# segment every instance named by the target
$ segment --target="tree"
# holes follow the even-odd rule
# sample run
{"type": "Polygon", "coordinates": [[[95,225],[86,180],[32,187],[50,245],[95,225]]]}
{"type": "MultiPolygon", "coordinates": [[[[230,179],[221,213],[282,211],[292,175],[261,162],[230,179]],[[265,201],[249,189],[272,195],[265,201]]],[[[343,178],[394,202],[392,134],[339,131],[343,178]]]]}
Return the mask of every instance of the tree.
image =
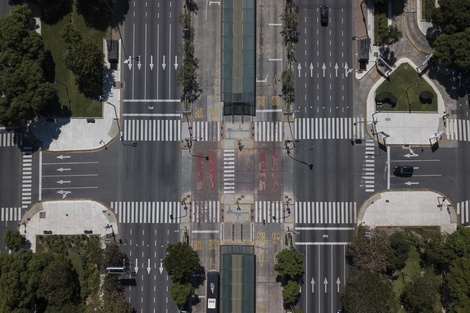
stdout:
{"type": "Polygon", "coordinates": [[[111,23],[112,7],[115,1],[113,0],[96,0],[92,1],[88,0],[76,0],[77,10],[83,17],[87,26],[90,27],[101,30],[105,30],[111,23]]]}
{"type": "Polygon", "coordinates": [[[284,101],[288,104],[291,104],[295,102],[295,91],[294,74],[292,68],[293,67],[287,66],[289,67],[285,67],[281,75],[282,85],[282,97],[284,101]]]}
{"type": "Polygon", "coordinates": [[[41,36],[30,29],[32,13],[28,6],[14,6],[11,10],[11,14],[0,18],[0,123],[9,126],[16,126],[23,120],[30,120],[36,117],[50,103],[57,98],[57,92],[51,82],[47,81],[47,76],[45,71],[46,55],[41,36]]]}
{"type": "Polygon", "coordinates": [[[42,10],[41,15],[41,22],[48,24],[54,24],[58,22],[66,15],[72,12],[72,8],[73,0],[32,0],[30,1],[41,5],[42,10]]]}
{"type": "Polygon", "coordinates": [[[170,294],[172,298],[174,303],[180,308],[187,302],[189,296],[194,293],[194,288],[192,287],[190,283],[182,283],[176,282],[171,285],[170,290],[170,294]]]}
{"type": "Polygon", "coordinates": [[[464,70],[470,70],[470,27],[465,30],[465,31],[453,34],[448,34],[444,33],[439,36],[434,43],[434,57],[436,58],[444,64],[451,67],[455,67],[464,70]]]}
{"type": "Polygon", "coordinates": [[[433,10],[432,17],[432,21],[434,26],[442,31],[447,34],[452,34],[464,31],[469,27],[468,21],[470,18],[470,2],[466,0],[439,0],[439,7],[433,10]]]}
{"type": "Polygon", "coordinates": [[[303,261],[303,255],[299,252],[293,248],[288,248],[280,251],[276,256],[276,263],[274,268],[278,273],[279,277],[285,281],[290,280],[298,280],[302,276],[304,272],[303,261]]]}
{"type": "Polygon", "coordinates": [[[408,240],[402,232],[398,232],[390,235],[390,245],[391,249],[389,251],[387,259],[389,264],[388,269],[389,272],[392,273],[405,267],[406,261],[408,258],[408,253],[410,248],[410,244],[408,240]]]}
{"type": "Polygon", "coordinates": [[[166,270],[171,277],[172,275],[173,282],[183,282],[198,266],[200,262],[199,257],[196,251],[190,246],[181,242],[174,244],[169,244],[166,250],[166,255],[162,262],[163,266],[166,270]]]}
{"type": "Polygon", "coordinates": [[[87,96],[90,97],[96,96],[102,93],[103,79],[103,73],[104,55],[101,48],[95,45],[88,40],[82,40],[71,46],[67,49],[64,57],[65,65],[76,75],[76,82],[81,92],[87,96]]]}
{"type": "Polygon", "coordinates": [[[388,236],[381,231],[377,230],[370,236],[366,236],[366,229],[363,227],[359,227],[356,235],[353,239],[351,244],[348,246],[347,255],[349,263],[359,270],[368,270],[378,272],[385,272],[389,264],[387,258],[390,248],[390,244],[388,236]]]}
{"type": "Polygon", "coordinates": [[[111,293],[107,293],[103,295],[103,308],[98,312],[105,313],[130,313],[132,312],[132,308],[130,304],[126,299],[123,294],[117,292],[113,292],[111,293]]]}
{"type": "Polygon", "coordinates": [[[76,304],[80,297],[78,276],[68,259],[61,255],[57,255],[54,259],[43,271],[40,284],[38,291],[38,296],[43,298],[47,301],[48,305],[57,306],[62,306],[68,304],[76,304]]]}
{"type": "Polygon", "coordinates": [[[25,238],[20,234],[19,230],[6,230],[3,235],[3,237],[4,243],[7,248],[11,250],[15,250],[19,248],[25,241],[25,238]]]}
{"type": "Polygon", "coordinates": [[[116,242],[113,242],[108,245],[104,251],[103,260],[103,268],[105,268],[111,266],[124,266],[125,268],[124,259],[125,257],[120,247],[116,242]]]}
{"type": "Polygon", "coordinates": [[[347,282],[342,300],[345,311],[349,313],[390,313],[395,312],[396,303],[395,296],[391,282],[380,274],[375,272],[371,272],[367,270],[363,271],[354,270],[350,275],[347,282]]]}
{"type": "Polygon", "coordinates": [[[43,271],[47,266],[51,261],[52,263],[53,258],[51,254],[42,253],[40,252],[35,252],[32,256],[27,266],[28,280],[27,289],[29,294],[36,294],[39,287],[43,271]]]}
{"type": "Polygon", "coordinates": [[[449,308],[449,312],[465,312],[470,306],[470,286],[468,282],[470,281],[470,256],[466,256],[460,257],[454,260],[450,263],[449,272],[446,274],[445,279],[447,289],[447,293],[450,299],[449,308]]]}
{"type": "Polygon", "coordinates": [[[401,295],[401,302],[406,311],[412,313],[424,313],[433,312],[436,305],[439,299],[439,278],[431,274],[427,274],[421,277],[420,277],[413,283],[409,282],[405,287],[403,292],[401,295]]]}
{"type": "Polygon", "coordinates": [[[445,242],[448,236],[440,234],[427,240],[424,244],[422,252],[420,256],[423,266],[433,268],[436,273],[440,273],[442,267],[447,261],[449,259],[445,242]]]}
{"type": "Polygon", "coordinates": [[[82,38],[80,33],[71,23],[67,23],[63,28],[59,33],[59,34],[64,42],[70,45],[74,45],[78,43],[82,38]]]}
{"type": "Polygon", "coordinates": [[[300,295],[300,287],[298,283],[294,281],[288,281],[286,285],[283,288],[282,294],[283,300],[284,303],[288,305],[293,304],[297,302],[300,295]]]}
{"type": "MultiPolygon", "coordinates": [[[[390,25],[385,28],[385,29],[379,26],[379,31],[378,29],[379,38],[376,40],[382,45],[390,45],[399,41],[402,37],[402,33],[398,28],[396,25],[390,25]]],[[[388,25],[385,23],[379,23],[379,25],[388,25]]],[[[384,18],[383,16],[380,17],[384,18]]]]}

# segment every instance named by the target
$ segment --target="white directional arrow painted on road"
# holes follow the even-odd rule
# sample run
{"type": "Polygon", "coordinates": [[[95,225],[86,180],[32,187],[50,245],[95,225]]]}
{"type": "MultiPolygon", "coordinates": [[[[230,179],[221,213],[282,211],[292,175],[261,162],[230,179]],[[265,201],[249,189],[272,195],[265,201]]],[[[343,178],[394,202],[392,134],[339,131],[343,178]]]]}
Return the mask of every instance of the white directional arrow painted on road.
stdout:
{"type": "Polygon", "coordinates": [[[408,153],[409,154],[405,154],[404,157],[409,158],[414,157],[418,157],[418,154],[414,154],[408,153]]]}
{"type": "Polygon", "coordinates": [[[132,56],[129,56],[128,59],[123,62],[124,64],[128,64],[128,67],[130,71],[132,67],[132,56]]]}
{"type": "Polygon", "coordinates": [[[149,275],[151,270],[150,263],[150,259],[148,259],[148,264],[147,271],[149,275]]]}
{"type": "Polygon", "coordinates": [[[177,55],[175,55],[175,56],[175,62],[174,65],[176,71],[178,66],[177,55]]]}
{"type": "Polygon", "coordinates": [[[61,194],[63,199],[66,198],[67,194],[71,193],[71,191],[61,190],[57,191],[58,194],[61,194]]]}
{"type": "Polygon", "coordinates": [[[323,237],[324,238],[328,238],[328,234],[324,234],[323,237]]]}
{"type": "Polygon", "coordinates": [[[334,67],[335,71],[335,77],[339,76],[338,75],[338,71],[339,67],[337,63],[336,62],[334,67]]]}
{"type": "Polygon", "coordinates": [[[341,292],[340,291],[340,285],[341,283],[339,277],[338,277],[336,281],[337,289],[337,293],[341,292]]]}
{"type": "Polygon", "coordinates": [[[141,64],[142,66],[141,62],[141,58],[142,57],[138,56],[138,68],[140,71],[141,68],[141,64]]]}
{"type": "Polygon", "coordinates": [[[311,285],[311,292],[314,293],[315,291],[315,282],[313,277],[312,276],[311,285]]]}
{"type": "Polygon", "coordinates": [[[162,259],[160,259],[160,264],[159,271],[160,269],[160,273],[161,275],[163,271],[162,260],[162,259]]]}
{"type": "Polygon", "coordinates": [[[420,182],[416,182],[408,181],[409,182],[405,182],[405,185],[411,186],[412,185],[418,185],[419,183],[420,182]]]}
{"type": "Polygon", "coordinates": [[[313,76],[313,70],[314,68],[312,62],[310,65],[310,74],[312,78],[313,76]]]}
{"type": "Polygon", "coordinates": [[[163,55],[163,58],[162,67],[164,71],[166,67],[165,55],[163,55]]]}
{"type": "Polygon", "coordinates": [[[153,55],[151,55],[150,58],[150,64],[149,65],[151,70],[153,70],[154,65],[153,62],[153,55]]]}
{"type": "Polygon", "coordinates": [[[325,277],[324,281],[325,293],[327,293],[327,291],[328,281],[326,277],[325,277]]]}
{"type": "Polygon", "coordinates": [[[149,109],[152,110],[154,109],[154,106],[148,106],[149,109]]]}
{"type": "Polygon", "coordinates": [[[62,160],[63,159],[68,159],[72,157],[70,156],[62,155],[58,155],[60,156],[55,157],[62,160]]]}
{"type": "Polygon", "coordinates": [[[323,77],[325,77],[326,71],[326,65],[327,64],[323,63],[322,68],[323,73],[323,77]]]}
{"type": "Polygon", "coordinates": [[[70,183],[71,183],[71,181],[67,181],[61,180],[56,182],[59,184],[62,184],[67,183],[65,184],[70,183]]]}
{"type": "Polygon", "coordinates": [[[298,70],[298,77],[301,77],[301,68],[302,68],[300,63],[299,63],[297,68],[298,70]]]}
{"type": "Polygon", "coordinates": [[[136,266],[134,268],[136,275],[139,269],[138,265],[137,267],[138,261],[136,257],[135,262],[136,266]]]}
{"type": "Polygon", "coordinates": [[[346,62],[344,67],[345,73],[345,77],[348,77],[348,74],[352,72],[353,70],[354,69],[349,69],[348,65],[346,62]]]}
{"type": "Polygon", "coordinates": [[[68,168],[61,168],[63,167],[59,168],[56,170],[62,172],[66,171],[70,171],[72,169],[68,168]]]}

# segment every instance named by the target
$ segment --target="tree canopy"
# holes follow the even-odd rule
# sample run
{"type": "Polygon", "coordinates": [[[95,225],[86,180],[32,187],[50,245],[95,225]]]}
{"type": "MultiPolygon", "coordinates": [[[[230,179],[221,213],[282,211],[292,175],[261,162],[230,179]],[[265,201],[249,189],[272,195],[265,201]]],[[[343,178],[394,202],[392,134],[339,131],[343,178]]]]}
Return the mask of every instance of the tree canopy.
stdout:
{"type": "Polygon", "coordinates": [[[370,236],[366,236],[366,231],[363,227],[359,227],[357,233],[348,247],[347,256],[351,265],[361,270],[369,270],[379,272],[385,272],[390,263],[387,258],[390,248],[390,244],[388,236],[384,233],[377,230],[370,236]]]}
{"type": "Polygon", "coordinates": [[[300,287],[298,283],[294,281],[288,281],[286,285],[283,288],[282,295],[284,304],[293,304],[297,302],[300,295],[300,287]]]}
{"type": "Polygon", "coordinates": [[[25,238],[22,236],[18,230],[6,230],[3,235],[4,244],[8,249],[15,250],[21,245],[25,242],[25,238]]]}
{"type": "Polygon", "coordinates": [[[401,302],[406,311],[410,313],[424,313],[433,312],[439,298],[439,278],[431,274],[427,274],[421,277],[420,277],[413,283],[409,282],[405,287],[403,292],[401,295],[401,302]]]}
{"type": "Polygon", "coordinates": [[[391,313],[395,312],[396,302],[395,295],[390,281],[379,273],[366,270],[361,271],[355,270],[350,275],[347,281],[344,294],[342,299],[345,310],[349,313],[391,313]]]}
{"type": "Polygon", "coordinates": [[[180,242],[174,244],[169,244],[166,250],[167,253],[165,257],[162,262],[163,266],[166,270],[170,276],[172,276],[174,282],[182,282],[186,280],[190,274],[191,274],[196,270],[200,263],[198,254],[192,247],[187,244],[180,242]]]}
{"type": "Polygon", "coordinates": [[[461,32],[465,30],[469,27],[470,11],[470,2],[467,0],[439,0],[439,7],[434,10],[432,15],[432,19],[433,25],[441,30],[445,33],[450,34],[461,32]]]}
{"type": "Polygon", "coordinates": [[[276,256],[276,263],[274,268],[278,273],[279,277],[283,280],[296,280],[302,276],[304,272],[303,259],[303,255],[295,249],[291,248],[287,248],[280,251],[276,256]]]}
{"type": "Polygon", "coordinates": [[[170,294],[175,304],[180,308],[187,302],[188,298],[194,291],[194,289],[190,283],[182,283],[176,282],[171,285],[170,290],[170,294]]]}
{"type": "Polygon", "coordinates": [[[17,125],[23,120],[30,120],[34,118],[52,101],[57,98],[57,92],[51,82],[47,81],[47,75],[45,69],[46,54],[41,36],[31,29],[32,11],[25,5],[12,7],[10,15],[3,16],[0,20],[0,123],[9,126],[17,125]]]}

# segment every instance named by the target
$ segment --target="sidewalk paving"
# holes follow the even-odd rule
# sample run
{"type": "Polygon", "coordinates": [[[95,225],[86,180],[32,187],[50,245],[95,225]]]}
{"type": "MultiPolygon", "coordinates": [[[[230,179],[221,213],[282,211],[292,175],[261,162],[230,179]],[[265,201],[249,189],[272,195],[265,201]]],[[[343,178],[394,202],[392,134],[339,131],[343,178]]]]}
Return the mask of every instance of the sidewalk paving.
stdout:
{"type": "Polygon", "coordinates": [[[93,235],[99,235],[101,238],[114,232],[115,237],[118,235],[118,226],[115,214],[101,203],[89,200],[79,200],[75,201],[53,201],[39,202],[33,205],[23,216],[21,220],[20,231],[31,244],[31,251],[36,252],[36,235],[45,235],[43,231],[51,231],[53,235],[80,235],[84,234],[85,230],[91,231],[93,235]]]}
{"type": "Polygon", "coordinates": [[[402,226],[406,227],[417,226],[439,226],[442,232],[451,233],[455,231],[457,227],[457,216],[453,204],[446,199],[442,201],[443,194],[431,191],[404,191],[398,192],[394,191],[390,191],[373,195],[365,201],[359,211],[357,220],[359,224],[373,228],[383,226],[402,226]],[[438,206],[442,203],[442,207],[438,206]]]}

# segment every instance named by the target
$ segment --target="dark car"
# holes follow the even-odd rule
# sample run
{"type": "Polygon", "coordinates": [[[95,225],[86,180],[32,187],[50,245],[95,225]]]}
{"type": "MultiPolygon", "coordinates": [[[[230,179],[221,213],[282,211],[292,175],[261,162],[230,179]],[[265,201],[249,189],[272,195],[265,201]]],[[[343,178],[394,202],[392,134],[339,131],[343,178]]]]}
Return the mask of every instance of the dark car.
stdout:
{"type": "Polygon", "coordinates": [[[329,7],[326,5],[322,5],[320,8],[321,25],[323,26],[327,26],[328,24],[329,7]]]}
{"type": "Polygon", "coordinates": [[[411,166],[397,166],[393,169],[393,173],[395,176],[402,177],[411,177],[413,174],[413,167],[411,166]]]}

